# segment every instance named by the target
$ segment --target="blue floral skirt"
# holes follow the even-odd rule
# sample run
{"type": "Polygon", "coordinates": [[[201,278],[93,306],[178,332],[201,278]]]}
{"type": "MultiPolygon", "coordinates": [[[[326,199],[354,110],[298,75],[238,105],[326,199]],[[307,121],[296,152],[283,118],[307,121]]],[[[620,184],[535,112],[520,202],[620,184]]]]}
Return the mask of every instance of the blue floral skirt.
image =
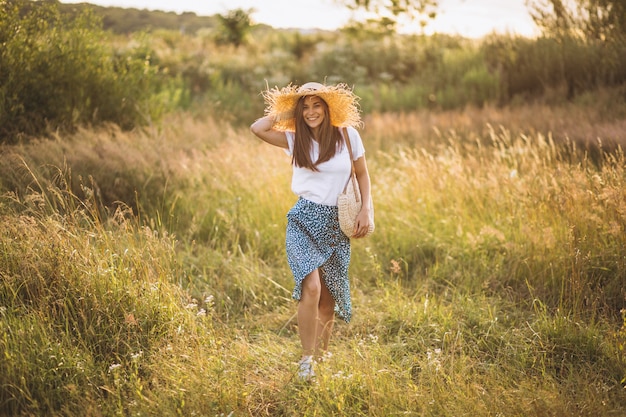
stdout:
{"type": "Polygon", "coordinates": [[[300,301],[302,290],[302,282],[308,274],[319,268],[321,278],[335,301],[335,312],[340,319],[349,322],[351,318],[351,300],[348,273],[351,252],[349,239],[341,230],[339,226],[337,207],[318,204],[305,199],[300,198],[287,214],[286,249],[288,262],[294,276],[295,282],[292,298],[300,301]]]}

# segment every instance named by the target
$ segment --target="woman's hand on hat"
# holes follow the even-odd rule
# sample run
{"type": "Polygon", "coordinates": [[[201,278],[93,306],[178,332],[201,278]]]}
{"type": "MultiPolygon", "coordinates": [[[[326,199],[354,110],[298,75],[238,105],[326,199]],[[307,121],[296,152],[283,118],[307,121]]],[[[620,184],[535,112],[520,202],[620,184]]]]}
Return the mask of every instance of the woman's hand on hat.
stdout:
{"type": "Polygon", "coordinates": [[[288,142],[285,133],[272,128],[276,122],[274,116],[268,115],[255,121],[250,127],[251,132],[264,141],[272,145],[287,149],[288,149],[288,142]]]}

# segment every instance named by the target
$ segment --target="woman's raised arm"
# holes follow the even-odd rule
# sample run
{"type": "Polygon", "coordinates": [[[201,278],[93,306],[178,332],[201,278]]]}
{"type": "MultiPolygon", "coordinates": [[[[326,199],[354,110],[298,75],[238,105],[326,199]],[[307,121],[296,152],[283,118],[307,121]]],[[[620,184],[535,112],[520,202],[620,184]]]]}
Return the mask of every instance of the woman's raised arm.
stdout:
{"type": "Polygon", "coordinates": [[[264,141],[272,145],[287,149],[288,149],[288,141],[285,132],[279,131],[272,128],[274,120],[272,116],[265,116],[255,121],[250,127],[251,132],[264,141]]]}

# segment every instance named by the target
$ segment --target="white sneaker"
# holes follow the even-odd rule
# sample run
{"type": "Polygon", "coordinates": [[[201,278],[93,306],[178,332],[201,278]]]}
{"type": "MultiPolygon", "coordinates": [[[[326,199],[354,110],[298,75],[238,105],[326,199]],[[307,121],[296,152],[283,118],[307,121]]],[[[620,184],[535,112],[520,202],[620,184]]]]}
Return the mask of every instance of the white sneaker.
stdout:
{"type": "Polygon", "coordinates": [[[298,378],[301,380],[308,381],[315,377],[315,374],[313,368],[313,356],[306,356],[301,359],[299,363],[298,378]]]}

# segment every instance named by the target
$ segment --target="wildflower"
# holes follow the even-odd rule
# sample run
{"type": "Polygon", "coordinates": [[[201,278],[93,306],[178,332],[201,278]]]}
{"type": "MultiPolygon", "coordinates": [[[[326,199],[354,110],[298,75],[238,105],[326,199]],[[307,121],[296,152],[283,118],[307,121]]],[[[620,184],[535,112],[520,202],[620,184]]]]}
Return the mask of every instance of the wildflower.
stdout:
{"type": "Polygon", "coordinates": [[[393,259],[389,262],[391,263],[390,270],[393,274],[398,274],[401,272],[401,268],[399,262],[394,259],[393,259]]]}
{"type": "Polygon", "coordinates": [[[207,309],[213,310],[215,305],[214,301],[214,297],[213,295],[209,295],[205,297],[204,302],[207,309]]]}
{"type": "Polygon", "coordinates": [[[341,379],[348,380],[353,378],[353,374],[347,374],[340,370],[336,373],[332,375],[332,378],[335,379],[341,379]]]}
{"type": "Polygon", "coordinates": [[[124,322],[129,325],[138,325],[138,323],[133,313],[126,314],[124,322]]]}
{"type": "Polygon", "coordinates": [[[427,352],[427,357],[428,365],[438,372],[441,370],[441,362],[439,358],[441,354],[441,349],[438,348],[433,351],[429,350],[427,352]]]}
{"type": "Polygon", "coordinates": [[[109,366],[109,372],[115,371],[117,369],[121,367],[122,365],[118,363],[115,363],[109,366]]]}

